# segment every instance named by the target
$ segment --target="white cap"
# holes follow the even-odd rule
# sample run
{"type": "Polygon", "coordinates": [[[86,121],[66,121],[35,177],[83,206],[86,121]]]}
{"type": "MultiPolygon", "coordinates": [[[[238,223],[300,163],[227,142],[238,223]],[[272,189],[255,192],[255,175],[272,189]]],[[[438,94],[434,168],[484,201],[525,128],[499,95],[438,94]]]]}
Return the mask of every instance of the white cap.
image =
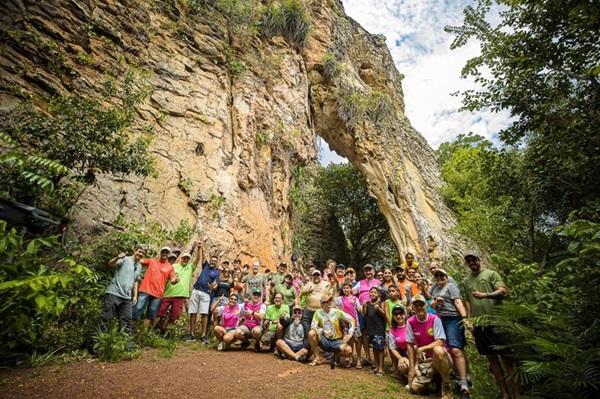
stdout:
{"type": "Polygon", "coordinates": [[[181,257],[184,258],[186,257],[191,258],[191,254],[186,252],[187,253],[182,254],[181,257]]]}
{"type": "Polygon", "coordinates": [[[161,248],[160,252],[166,251],[170,253],[171,251],[170,247],[166,246],[165,246],[161,248]]]}

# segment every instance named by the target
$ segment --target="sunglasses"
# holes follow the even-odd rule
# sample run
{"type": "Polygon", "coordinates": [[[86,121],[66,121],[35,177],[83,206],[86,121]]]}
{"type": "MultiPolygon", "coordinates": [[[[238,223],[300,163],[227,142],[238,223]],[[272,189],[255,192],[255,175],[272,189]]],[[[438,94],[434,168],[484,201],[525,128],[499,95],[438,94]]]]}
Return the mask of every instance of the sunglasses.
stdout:
{"type": "Polygon", "coordinates": [[[401,312],[397,312],[393,313],[393,316],[405,316],[405,314],[401,312]]]}
{"type": "Polygon", "coordinates": [[[293,311],[293,314],[300,314],[303,312],[300,310],[297,310],[293,311]]]}

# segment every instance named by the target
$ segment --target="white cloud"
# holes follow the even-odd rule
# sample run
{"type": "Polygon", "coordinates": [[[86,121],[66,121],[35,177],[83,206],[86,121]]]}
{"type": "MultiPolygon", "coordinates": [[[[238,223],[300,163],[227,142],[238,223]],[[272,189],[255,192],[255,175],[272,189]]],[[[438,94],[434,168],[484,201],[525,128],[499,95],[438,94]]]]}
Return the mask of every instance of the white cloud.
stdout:
{"type": "Polygon", "coordinates": [[[474,87],[474,83],[460,78],[460,72],[466,61],[479,53],[479,44],[473,42],[453,52],[449,49],[453,36],[443,31],[445,25],[461,25],[463,18],[462,10],[465,6],[471,4],[471,0],[342,0],[347,14],[358,22],[371,33],[381,33],[386,36],[388,47],[399,70],[405,77],[403,83],[407,115],[416,129],[422,133],[432,147],[437,147],[440,143],[451,139],[460,133],[473,132],[492,139],[499,130],[507,126],[510,120],[508,113],[493,113],[488,111],[466,112],[459,112],[461,98],[451,96],[451,93],[474,87]]]}

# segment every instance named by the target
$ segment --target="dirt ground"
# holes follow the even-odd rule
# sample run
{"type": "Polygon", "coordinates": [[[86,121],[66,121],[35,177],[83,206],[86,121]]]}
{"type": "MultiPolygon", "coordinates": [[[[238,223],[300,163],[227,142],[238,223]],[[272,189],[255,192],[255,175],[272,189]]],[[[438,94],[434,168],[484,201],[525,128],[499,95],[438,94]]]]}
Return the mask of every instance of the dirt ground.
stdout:
{"type": "Polygon", "coordinates": [[[32,369],[0,370],[0,398],[96,398],[179,398],[284,398],[288,399],[353,398],[418,398],[418,396],[408,395],[399,381],[390,377],[377,377],[365,370],[345,369],[337,368],[332,371],[328,365],[315,367],[279,359],[268,353],[257,354],[251,351],[238,351],[220,352],[210,349],[200,350],[182,346],[171,358],[162,358],[157,351],[146,351],[140,359],[115,363],[104,363],[92,360],[64,365],[43,367],[32,369]]]}

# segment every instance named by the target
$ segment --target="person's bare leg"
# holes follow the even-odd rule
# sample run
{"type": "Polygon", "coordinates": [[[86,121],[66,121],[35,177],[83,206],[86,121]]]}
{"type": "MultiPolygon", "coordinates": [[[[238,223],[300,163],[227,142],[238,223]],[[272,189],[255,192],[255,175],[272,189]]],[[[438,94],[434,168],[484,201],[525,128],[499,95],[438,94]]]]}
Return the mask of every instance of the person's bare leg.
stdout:
{"type": "Polygon", "coordinates": [[[379,373],[383,373],[384,371],[383,367],[384,363],[385,350],[375,350],[374,348],[374,356],[376,360],[376,372],[379,373]]]}
{"type": "Polygon", "coordinates": [[[451,348],[450,352],[453,358],[454,365],[454,369],[460,381],[464,381],[466,384],[467,378],[467,371],[466,358],[462,350],[457,348],[451,348]]]}
{"type": "Polygon", "coordinates": [[[445,350],[442,346],[435,346],[433,352],[433,366],[436,371],[440,374],[444,383],[450,383],[450,376],[451,364],[447,356],[447,352],[445,350]]]}
{"type": "Polygon", "coordinates": [[[507,384],[504,378],[504,373],[498,355],[495,354],[487,355],[489,363],[490,370],[495,379],[496,383],[500,389],[503,399],[510,399],[511,397],[508,388],[507,384]]]}
{"type": "Polygon", "coordinates": [[[289,359],[296,359],[296,354],[283,339],[278,339],[275,344],[277,349],[282,353],[286,355],[289,359]]]}
{"type": "Polygon", "coordinates": [[[190,335],[194,336],[195,334],[197,318],[197,314],[189,314],[189,331],[190,335]]]}
{"type": "Polygon", "coordinates": [[[358,368],[362,368],[362,338],[360,337],[358,338],[354,338],[354,343],[356,350],[356,356],[357,362],[356,367],[358,368]]]}
{"type": "Polygon", "coordinates": [[[361,339],[365,355],[365,359],[370,363],[372,363],[371,352],[370,354],[369,344],[368,340],[369,340],[368,336],[367,336],[363,334],[361,337],[361,339]]]}
{"type": "Polygon", "coordinates": [[[390,358],[392,363],[392,371],[393,373],[398,371],[398,365],[400,357],[401,357],[398,351],[394,349],[389,349],[390,358]]]}
{"type": "Polygon", "coordinates": [[[318,343],[318,335],[314,330],[310,330],[312,331],[309,331],[309,340],[313,354],[314,354],[314,363],[318,364],[322,363],[326,363],[326,359],[322,357],[318,343]]]}
{"type": "Polygon", "coordinates": [[[502,364],[503,362],[506,378],[506,383],[508,387],[512,399],[519,399],[520,395],[520,384],[518,380],[517,368],[515,360],[509,357],[505,356],[501,356],[502,364]]]}
{"type": "Polygon", "coordinates": [[[206,314],[201,314],[201,337],[206,337],[208,332],[208,315],[206,314]]]}
{"type": "Polygon", "coordinates": [[[219,341],[223,341],[224,335],[226,334],[226,330],[222,327],[220,326],[216,326],[213,331],[214,331],[215,336],[219,341]]]}
{"type": "Polygon", "coordinates": [[[223,336],[223,342],[225,346],[225,348],[229,348],[231,344],[235,342],[236,340],[236,332],[234,331],[232,332],[226,332],[223,336]]]}
{"type": "Polygon", "coordinates": [[[400,357],[398,360],[398,373],[401,375],[407,375],[408,370],[409,366],[409,362],[408,358],[404,357],[400,357]]]}

